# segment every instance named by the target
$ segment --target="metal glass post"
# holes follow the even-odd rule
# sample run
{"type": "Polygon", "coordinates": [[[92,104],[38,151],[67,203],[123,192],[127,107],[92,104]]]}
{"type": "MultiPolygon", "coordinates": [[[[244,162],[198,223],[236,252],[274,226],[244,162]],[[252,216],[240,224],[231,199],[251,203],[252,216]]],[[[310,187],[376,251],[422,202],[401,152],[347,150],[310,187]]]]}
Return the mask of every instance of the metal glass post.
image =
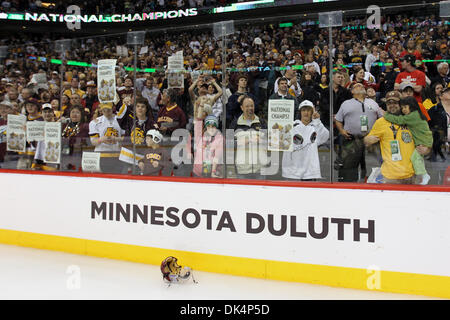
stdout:
{"type": "MultiPolygon", "coordinates": [[[[223,137],[225,137],[226,127],[226,103],[225,94],[227,79],[228,77],[226,71],[226,45],[225,26],[222,26],[223,31],[222,38],[222,78],[221,76],[222,82],[222,98],[221,96],[222,104],[222,131],[223,137]]],[[[228,173],[227,172],[226,156],[223,157],[223,178],[226,178],[228,173]]],[[[223,138],[223,150],[226,151],[226,138],[223,138]]],[[[227,153],[222,153],[224,155],[227,153]]]]}
{"type": "Polygon", "coordinates": [[[342,26],[342,11],[336,11],[332,12],[319,13],[319,28],[328,28],[329,38],[329,103],[329,116],[330,126],[329,130],[330,134],[330,155],[329,164],[330,182],[332,183],[334,179],[333,178],[334,167],[333,162],[334,140],[333,123],[334,125],[333,102],[334,98],[333,81],[333,69],[332,48],[333,44],[332,37],[332,27],[337,27],[342,26]]]}
{"type": "MultiPolygon", "coordinates": [[[[137,87],[136,89],[137,67],[137,46],[143,44],[145,36],[145,31],[136,31],[132,32],[127,32],[127,45],[134,45],[134,68],[133,74],[134,72],[133,89],[133,110],[134,120],[132,130],[130,134],[130,139],[133,134],[135,139],[132,141],[133,147],[133,159],[132,174],[135,175],[136,173],[136,131],[135,133],[136,127],[136,122],[137,118],[136,109],[136,93],[137,87]]],[[[146,111],[149,112],[149,110],[146,111]]]]}
{"type": "MultiPolygon", "coordinates": [[[[137,116],[136,109],[136,73],[137,65],[137,46],[135,43],[134,48],[134,66],[133,89],[133,112],[135,119],[133,126],[132,132],[134,133],[133,150],[133,157],[136,157],[136,131],[135,133],[137,116]]],[[[135,175],[136,171],[136,169],[135,160],[133,160],[132,174],[135,175]]]]}
{"type": "Polygon", "coordinates": [[[57,40],[55,43],[55,51],[60,53],[61,62],[60,71],[60,95],[59,102],[60,108],[62,111],[62,106],[63,86],[65,67],[64,62],[65,58],[66,50],[69,50],[71,46],[71,41],[70,39],[66,39],[64,40],[57,40]]]}
{"type": "Polygon", "coordinates": [[[225,84],[228,77],[226,71],[226,36],[234,33],[234,23],[231,19],[231,21],[226,21],[215,23],[213,27],[214,35],[217,39],[221,38],[222,44],[222,98],[221,96],[222,104],[222,124],[223,146],[223,178],[226,178],[228,173],[227,172],[226,149],[226,103],[225,96],[226,86],[225,84]]]}
{"type": "Polygon", "coordinates": [[[330,176],[330,181],[332,184],[333,180],[334,164],[333,160],[334,144],[334,107],[333,109],[334,101],[333,76],[333,70],[332,47],[333,44],[332,39],[332,28],[331,26],[328,28],[329,32],[329,104],[330,102],[329,109],[329,123],[330,123],[329,127],[330,135],[330,162],[329,166],[330,176]]]}
{"type": "Polygon", "coordinates": [[[62,109],[62,104],[63,88],[63,84],[65,68],[64,65],[65,55],[65,51],[64,49],[61,53],[61,60],[62,62],[60,68],[60,98],[59,107],[61,111],[62,109]]]}

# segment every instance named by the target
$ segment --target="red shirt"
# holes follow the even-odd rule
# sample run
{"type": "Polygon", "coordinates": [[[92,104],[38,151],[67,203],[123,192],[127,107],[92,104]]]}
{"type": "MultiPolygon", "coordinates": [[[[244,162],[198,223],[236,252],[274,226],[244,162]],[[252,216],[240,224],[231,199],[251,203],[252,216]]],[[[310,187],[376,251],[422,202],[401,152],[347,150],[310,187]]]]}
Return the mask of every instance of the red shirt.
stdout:
{"type": "MultiPolygon", "coordinates": [[[[417,69],[412,72],[408,72],[404,71],[398,74],[395,83],[401,84],[402,82],[406,82],[411,83],[415,85],[420,85],[423,87],[427,86],[426,85],[426,80],[425,73],[417,69]]],[[[422,103],[422,98],[420,93],[414,92],[414,96],[419,103],[422,103]]]]}

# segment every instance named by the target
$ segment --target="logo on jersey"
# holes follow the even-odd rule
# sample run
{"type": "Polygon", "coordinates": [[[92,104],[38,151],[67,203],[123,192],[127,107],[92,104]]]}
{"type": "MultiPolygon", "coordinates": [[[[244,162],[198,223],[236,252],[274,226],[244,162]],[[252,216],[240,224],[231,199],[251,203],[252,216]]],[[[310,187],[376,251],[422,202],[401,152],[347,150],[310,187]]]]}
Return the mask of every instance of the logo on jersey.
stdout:
{"type": "Polygon", "coordinates": [[[403,142],[407,143],[411,143],[412,142],[412,138],[409,132],[402,132],[402,135],[401,135],[403,142]]]}
{"type": "Polygon", "coordinates": [[[162,157],[160,154],[156,153],[148,153],[150,154],[146,154],[145,156],[147,160],[154,160],[161,161],[162,157]]]}
{"type": "Polygon", "coordinates": [[[138,145],[142,145],[144,142],[144,131],[140,128],[135,128],[135,130],[131,132],[131,142],[134,144],[138,145]]]}
{"type": "Polygon", "coordinates": [[[113,137],[111,136],[118,137],[119,137],[119,133],[116,129],[112,127],[108,127],[104,135],[107,137],[113,137]]]}

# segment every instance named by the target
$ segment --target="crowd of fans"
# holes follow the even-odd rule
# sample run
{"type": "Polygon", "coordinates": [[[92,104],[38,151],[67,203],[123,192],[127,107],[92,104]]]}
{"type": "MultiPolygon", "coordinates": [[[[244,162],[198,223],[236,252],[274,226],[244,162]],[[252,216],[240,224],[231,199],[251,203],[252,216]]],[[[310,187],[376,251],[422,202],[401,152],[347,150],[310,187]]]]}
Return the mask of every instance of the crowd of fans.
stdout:
{"type": "MultiPolygon", "coordinates": [[[[97,69],[65,65],[64,70],[49,60],[61,56],[52,49],[53,38],[29,35],[27,40],[4,39],[3,43],[9,46],[9,54],[3,61],[0,72],[0,125],[6,123],[8,113],[25,114],[29,121],[42,119],[44,108],[53,110],[53,121],[63,121],[64,154],[71,155],[80,150],[89,150],[102,153],[102,167],[105,172],[127,172],[130,167],[117,159],[122,147],[141,146],[138,166],[144,174],[172,174],[220,177],[223,171],[225,129],[234,129],[235,175],[241,178],[280,178],[300,180],[321,180],[318,151],[320,145],[329,145],[329,130],[335,133],[336,158],[335,165],[340,181],[354,182],[364,180],[369,174],[365,159],[373,144],[380,142],[381,175],[390,183],[428,183],[427,173],[415,167],[424,158],[428,161],[448,161],[450,94],[449,59],[449,25],[435,16],[415,17],[397,15],[384,17],[381,29],[364,29],[364,20],[353,19],[347,20],[344,28],[333,28],[332,70],[329,70],[328,29],[320,29],[316,23],[299,22],[290,27],[281,27],[274,23],[247,25],[236,27],[236,32],[228,37],[224,56],[220,39],[216,39],[211,31],[195,30],[172,33],[147,34],[143,53],[138,55],[137,68],[154,68],[152,73],[138,71],[136,83],[129,67],[133,67],[133,48],[116,49],[126,45],[125,36],[84,38],[74,41],[65,59],[91,63],[110,58],[117,59],[117,100],[113,103],[100,103],[98,96],[97,69]],[[287,99],[295,101],[294,150],[284,153],[276,173],[264,174],[269,160],[251,156],[267,141],[268,103],[269,99],[287,99]],[[170,88],[168,76],[168,56],[183,52],[184,66],[183,88],[170,88]],[[167,150],[175,129],[186,129],[190,137],[184,146],[188,156],[174,162],[167,150]],[[417,127],[401,117],[401,112],[406,105],[411,112],[416,111],[424,118],[429,132],[422,133],[433,138],[415,141],[417,127]],[[329,77],[333,78],[333,102],[330,108],[329,77]],[[41,73],[47,77],[46,83],[38,83],[35,75],[41,73]],[[385,120],[387,112],[402,118],[385,120]],[[330,109],[335,119],[330,127],[330,109]],[[134,94],[136,94],[136,114],[134,114],[134,94]],[[184,167],[190,160],[194,165],[184,167]]],[[[18,168],[48,168],[43,160],[36,158],[36,151],[32,156],[20,155],[16,157],[18,168]]],[[[60,164],[60,170],[77,170],[81,164],[78,156],[78,162],[68,157],[60,164]]],[[[0,148],[0,161],[11,155],[0,148]]],[[[30,150],[37,147],[30,144],[30,150]]]]}

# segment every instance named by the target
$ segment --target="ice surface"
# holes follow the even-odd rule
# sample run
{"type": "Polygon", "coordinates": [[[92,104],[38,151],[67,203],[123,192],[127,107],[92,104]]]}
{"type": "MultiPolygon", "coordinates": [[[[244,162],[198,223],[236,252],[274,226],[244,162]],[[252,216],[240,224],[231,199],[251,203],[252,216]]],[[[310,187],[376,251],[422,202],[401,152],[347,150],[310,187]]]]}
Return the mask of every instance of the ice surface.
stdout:
{"type": "Polygon", "coordinates": [[[185,284],[168,285],[163,282],[159,266],[148,265],[45,250],[5,245],[0,246],[0,300],[19,299],[23,300],[34,299],[42,299],[75,300],[79,299],[94,300],[114,299],[127,300],[229,300],[305,300],[320,299],[324,300],[335,299],[342,300],[355,299],[360,300],[385,299],[431,299],[426,297],[330,287],[317,285],[266,280],[195,271],[195,266],[191,266],[194,270],[195,284],[191,281],[185,284]]]}

